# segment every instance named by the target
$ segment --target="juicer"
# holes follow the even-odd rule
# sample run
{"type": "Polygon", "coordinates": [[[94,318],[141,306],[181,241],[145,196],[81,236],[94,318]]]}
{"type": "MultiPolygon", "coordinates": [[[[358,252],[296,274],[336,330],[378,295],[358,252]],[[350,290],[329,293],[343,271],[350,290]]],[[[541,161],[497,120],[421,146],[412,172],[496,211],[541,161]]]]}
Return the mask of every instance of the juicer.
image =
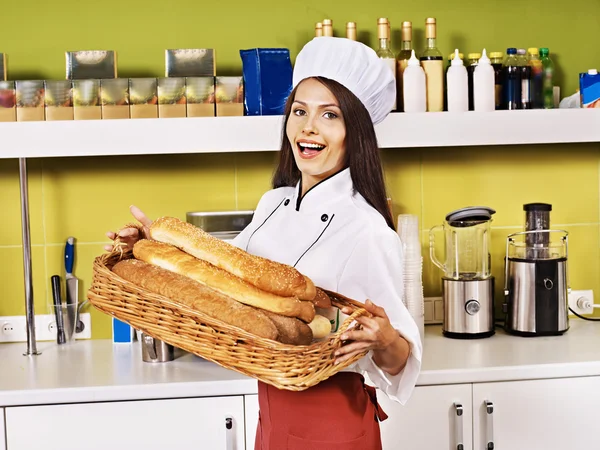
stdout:
{"type": "Polygon", "coordinates": [[[525,231],[511,234],[506,239],[505,276],[503,313],[505,314],[505,329],[508,333],[521,336],[537,336],[560,335],[569,329],[568,310],[568,272],[567,268],[568,252],[568,233],[563,230],[550,230],[550,213],[552,205],[544,203],[524,204],[525,218],[525,231]]]}
{"type": "Polygon", "coordinates": [[[490,241],[492,216],[496,210],[483,206],[461,208],[446,215],[444,224],[430,228],[430,255],[432,262],[444,272],[442,279],[442,294],[444,310],[443,323],[443,333],[446,337],[464,339],[484,338],[492,336],[495,332],[494,315],[494,278],[491,274],[490,241]],[[441,228],[444,233],[445,263],[440,262],[435,255],[435,245],[434,232],[441,228]]]}

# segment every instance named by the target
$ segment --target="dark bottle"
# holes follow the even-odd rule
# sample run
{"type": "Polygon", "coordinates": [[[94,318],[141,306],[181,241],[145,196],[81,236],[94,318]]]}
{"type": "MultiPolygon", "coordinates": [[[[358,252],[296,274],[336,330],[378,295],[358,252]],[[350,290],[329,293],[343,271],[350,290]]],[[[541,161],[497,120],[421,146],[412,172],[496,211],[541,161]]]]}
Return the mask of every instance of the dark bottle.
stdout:
{"type": "Polygon", "coordinates": [[[531,92],[531,68],[528,64],[527,57],[525,49],[517,49],[517,58],[520,70],[521,78],[521,109],[532,109],[531,92]]]}
{"type": "Polygon", "coordinates": [[[495,109],[498,110],[502,109],[502,78],[503,62],[502,64],[503,52],[491,52],[490,55],[491,63],[495,73],[495,109]]]}
{"type": "Polygon", "coordinates": [[[474,111],[474,106],[473,83],[473,77],[474,71],[478,64],[478,62],[481,57],[481,53],[468,53],[468,61],[466,65],[468,80],[468,107],[469,111],[474,111]]]}
{"type": "Polygon", "coordinates": [[[532,47],[528,49],[528,64],[531,69],[530,94],[532,109],[541,109],[544,107],[542,79],[543,75],[543,69],[538,48],[532,47]]]}
{"type": "Polygon", "coordinates": [[[507,48],[507,56],[503,65],[503,109],[510,110],[520,109],[522,97],[521,88],[521,76],[520,69],[517,58],[517,48],[507,48]]]}

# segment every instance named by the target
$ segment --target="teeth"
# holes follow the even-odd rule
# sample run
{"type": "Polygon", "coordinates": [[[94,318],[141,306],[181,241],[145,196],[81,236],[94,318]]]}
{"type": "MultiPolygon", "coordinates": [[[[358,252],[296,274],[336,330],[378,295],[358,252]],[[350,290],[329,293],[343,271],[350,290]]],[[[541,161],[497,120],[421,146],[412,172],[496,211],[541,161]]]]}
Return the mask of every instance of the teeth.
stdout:
{"type": "Polygon", "coordinates": [[[325,148],[325,146],[319,144],[307,143],[299,143],[298,145],[303,148],[317,149],[318,150],[325,148]]]}

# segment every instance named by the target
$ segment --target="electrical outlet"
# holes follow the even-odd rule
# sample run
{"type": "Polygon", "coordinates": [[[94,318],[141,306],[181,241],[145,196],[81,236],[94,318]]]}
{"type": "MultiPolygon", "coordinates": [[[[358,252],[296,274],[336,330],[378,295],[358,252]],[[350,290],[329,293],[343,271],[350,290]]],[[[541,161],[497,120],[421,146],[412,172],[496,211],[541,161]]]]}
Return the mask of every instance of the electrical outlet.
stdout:
{"type": "MultiPolygon", "coordinates": [[[[572,290],[568,297],[569,308],[576,312],[578,314],[582,315],[593,314],[594,304],[593,290],[572,290]]],[[[568,314],[573,315],[570,310],[568,314]]]]}
{"type": "MultiPolygon", "coordinates": [[[[27,337],[26,316],[4,316],[0,318],[0,343],[5,342],[27,342],[27,337]]],[[[36,341],[56,341],[57,332],[56,325],[56,319],[54,315],[40,315],[35,315],[35,327],[36,341]]],[[[91,318],[90,313],[81,313],[79,317],[85,327],[81,332],[75,334],[75,339],[91,339],[91,318]]]]}

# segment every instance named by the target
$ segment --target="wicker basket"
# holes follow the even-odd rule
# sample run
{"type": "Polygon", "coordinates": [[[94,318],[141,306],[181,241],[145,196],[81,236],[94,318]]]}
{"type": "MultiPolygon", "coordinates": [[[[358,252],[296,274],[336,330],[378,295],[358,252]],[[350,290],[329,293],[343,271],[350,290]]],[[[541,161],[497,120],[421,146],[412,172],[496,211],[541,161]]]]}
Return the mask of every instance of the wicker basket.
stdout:
{"type": "Polygon", "coordinates": [[[298,346],[285,344],[256,336],[161,296],[147,291],[116,275],[111,269],[119,260],[133,258],[131,250],[125,252],[117,250],[97,257],[94,262],[92,284],[88,293],[89,302],[97,309],[118,319],[155,338],[217,364],[285,390],[302,391],[323,381],[364,356],[366,351],[342,363],[334,365],[334,353],[342,344],[339,336],[349,328],[356,317],[369,314],[363,307],[364,305],[334,292],[326,291],[332,299],[333,306],[340,309],[346,306],[351,308],[353,312],[343,323],[338,330],[327,338],[309,345],[298,346]]]}

